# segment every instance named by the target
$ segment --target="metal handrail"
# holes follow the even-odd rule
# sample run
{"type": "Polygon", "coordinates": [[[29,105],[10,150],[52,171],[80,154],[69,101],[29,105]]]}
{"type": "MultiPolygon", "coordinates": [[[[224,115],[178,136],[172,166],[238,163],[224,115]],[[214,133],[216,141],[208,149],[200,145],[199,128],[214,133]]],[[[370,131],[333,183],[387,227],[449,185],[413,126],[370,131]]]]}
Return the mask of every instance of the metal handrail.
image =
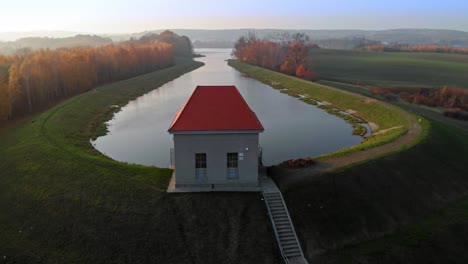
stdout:
{"type": "Polygon", "coordinates": [[[264,199],[270,218],[275,235],[278,245],[279,246],[281,255],[285,263],[288,264],[290,263],[281,245],[279,235],[276,229],[274,219],[273,221],[272,213],[269,207],[266,196],[264,192],[262,192],[264,197],[264,199]]]}

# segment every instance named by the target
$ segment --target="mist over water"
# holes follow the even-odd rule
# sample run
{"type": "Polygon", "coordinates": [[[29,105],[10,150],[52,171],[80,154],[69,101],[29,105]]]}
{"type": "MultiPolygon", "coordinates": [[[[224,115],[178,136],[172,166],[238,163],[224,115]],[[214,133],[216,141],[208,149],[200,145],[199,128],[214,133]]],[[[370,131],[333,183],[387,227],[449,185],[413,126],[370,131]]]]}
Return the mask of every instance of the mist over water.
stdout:
{"type": "Polygon", "coordinates": [[[343,120],[324,111],[280,92],[251,78],[246,77],[228,65],[225,60],[230,58],[231,49],[200,49],[195,51],[207,56],[196,60],[204,62],[205,66],[184,75],[143,96],[131,101],[108,122],[109,130],[108,134],[97,139],[93,143],[99,151],[116,160],[125,162],[162,167],[168,167],[170,159],[170,150],[173,146],[172,135],[168,134],[167,130],[174,117],[190,96],[197,85],[235,85],[251,108],[255,112],[265,129],[260,135],[260,143],[263,149],[263,161],[265,165],[273,165],[288,159],[320,155],[333,152],[339,149],[357,144],[363,139],[358,136],[352,135],[352,126],[343,120]]]}

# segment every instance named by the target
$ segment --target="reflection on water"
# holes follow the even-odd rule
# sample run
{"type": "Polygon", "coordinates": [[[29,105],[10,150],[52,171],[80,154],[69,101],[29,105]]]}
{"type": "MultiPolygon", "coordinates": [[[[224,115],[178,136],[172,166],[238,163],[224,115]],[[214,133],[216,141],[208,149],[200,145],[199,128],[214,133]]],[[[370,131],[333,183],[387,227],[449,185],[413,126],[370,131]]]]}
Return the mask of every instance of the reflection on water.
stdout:
{"type": "Polygon", "coordinates": [[[143,96],[131,101],[108,122],[109,128],[109,134],[98,138],[94,143],[96,148],[103,153],[116,160],[132,163],[162,167],[167,167],[170,159],[169,150],[173,147],[172,136],[168,134],[167,130],[175,115],[189,97],[197,85],[235,85],[249,105],[259,118],[265,129],[260,135],[260,143],[263,149],[264,164],[272,165],[288,159],[326,154],[348,146],[354,145],[362,141],[361,137],[352,135],[352,127],[343,120],[324,111],[280,92],[251,78],[245,77],[240,73],[228,66],[225,60],[230,58],[230,49],[201,49],[196,51],[207,56],[196,60],[204,62],[205,66],[184,75],[143,96]]]}

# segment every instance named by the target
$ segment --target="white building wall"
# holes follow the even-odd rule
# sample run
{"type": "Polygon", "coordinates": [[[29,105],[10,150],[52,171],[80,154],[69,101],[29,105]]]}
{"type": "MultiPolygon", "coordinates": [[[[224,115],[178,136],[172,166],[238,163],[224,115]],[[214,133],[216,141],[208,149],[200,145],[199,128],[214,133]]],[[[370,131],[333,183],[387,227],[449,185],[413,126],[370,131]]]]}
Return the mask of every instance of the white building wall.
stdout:
{"type": "Polygon", "coordinates": [[[258,151],[259,137],[258,133],[235,133],[231,134],[174,134],[175,168],[175,177],[176,187],[193,187],[197,186],[217,189],[217,188],[240,187],[258,187],[258,151]],[[195,179],[195,153],[206,153],[207,157],[207,180],[203,185],[195,179]],[[227,153],[234,152],[239,153],[238,169],[240,177],[236,180],[227,179],[227,153]]]}

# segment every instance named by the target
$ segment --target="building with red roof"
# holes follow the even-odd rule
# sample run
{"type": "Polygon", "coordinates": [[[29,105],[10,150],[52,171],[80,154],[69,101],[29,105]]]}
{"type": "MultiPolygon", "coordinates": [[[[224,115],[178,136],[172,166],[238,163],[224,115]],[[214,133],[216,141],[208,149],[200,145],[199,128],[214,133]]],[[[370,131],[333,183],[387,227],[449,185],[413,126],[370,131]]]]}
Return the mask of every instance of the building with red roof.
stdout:
{"type": "Polygon", "coordinates": [[[171,162],[174,168],[174,173],[169,189],[171,191],[246,191],[259,190],[258,179],[259,149],[259,135],[264,129],[257,117],[247,104],[235,86],[197,86],[193,93],[175,117],[168,130],[173,135],[174,149],[171,155],[171,162]]]}

